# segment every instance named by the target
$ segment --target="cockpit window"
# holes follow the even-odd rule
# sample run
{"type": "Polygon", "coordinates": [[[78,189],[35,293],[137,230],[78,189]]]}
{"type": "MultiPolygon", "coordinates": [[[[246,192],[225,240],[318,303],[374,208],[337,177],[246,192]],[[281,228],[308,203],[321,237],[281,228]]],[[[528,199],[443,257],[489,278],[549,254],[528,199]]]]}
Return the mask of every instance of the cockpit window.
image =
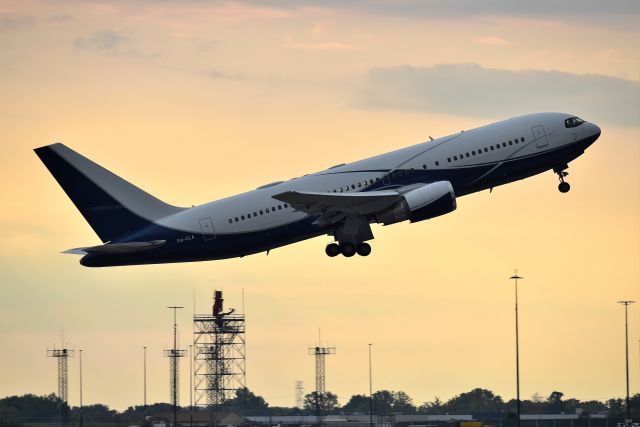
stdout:
{"type": "Polygon", "coordinates": [[[571,128],[576,127],[584,123],[584,120],[581,119],[577,117],[573,117],[565,120],[565,127],[567,128],[571,128]]]}

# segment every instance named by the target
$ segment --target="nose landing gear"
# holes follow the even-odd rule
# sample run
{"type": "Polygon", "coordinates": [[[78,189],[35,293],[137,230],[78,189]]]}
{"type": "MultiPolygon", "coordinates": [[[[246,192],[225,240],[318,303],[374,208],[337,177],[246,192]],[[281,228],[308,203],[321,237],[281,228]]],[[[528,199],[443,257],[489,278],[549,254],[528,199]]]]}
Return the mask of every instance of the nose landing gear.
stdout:
{"type": "Polygon", "coordinates": [[[569,167],[566,164],[561,167],[557,168],[554,168],[554,172],[558,175],[560,182],[558,186],[558,190],[562,193],[566,193],[569,192],[570,188],[570,184],[569,183],[564,181],[564,178],[569,175],[567,174],[569,173],[564,170],[569,167]]]}

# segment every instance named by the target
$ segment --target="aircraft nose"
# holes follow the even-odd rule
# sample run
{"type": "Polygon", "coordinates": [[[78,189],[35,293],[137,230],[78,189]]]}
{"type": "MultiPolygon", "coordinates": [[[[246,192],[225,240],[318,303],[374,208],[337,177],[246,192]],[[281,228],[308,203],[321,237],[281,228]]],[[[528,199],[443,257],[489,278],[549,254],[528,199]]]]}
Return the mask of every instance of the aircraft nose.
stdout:
{"type": "Polygon", "coordinates": [[[601,134],[601,128],[595,124],[594,123],[590,123],[591,126],[593,130],[593,133],[594,141],[598,139],[601,134]]]}

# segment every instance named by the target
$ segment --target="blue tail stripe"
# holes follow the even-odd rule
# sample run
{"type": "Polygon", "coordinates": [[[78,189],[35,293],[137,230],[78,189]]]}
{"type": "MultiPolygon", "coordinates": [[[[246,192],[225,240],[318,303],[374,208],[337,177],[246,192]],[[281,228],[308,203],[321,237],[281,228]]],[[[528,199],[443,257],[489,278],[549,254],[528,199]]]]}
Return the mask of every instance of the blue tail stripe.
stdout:
{"type": "Polygon", "coordinates": [[[130,211],[74,167],[48,146],[33,150],[39,157],[92,228],[103,242],[111,241],[122,235],[149,225],[149,221],[138,216],[130,211]]]}

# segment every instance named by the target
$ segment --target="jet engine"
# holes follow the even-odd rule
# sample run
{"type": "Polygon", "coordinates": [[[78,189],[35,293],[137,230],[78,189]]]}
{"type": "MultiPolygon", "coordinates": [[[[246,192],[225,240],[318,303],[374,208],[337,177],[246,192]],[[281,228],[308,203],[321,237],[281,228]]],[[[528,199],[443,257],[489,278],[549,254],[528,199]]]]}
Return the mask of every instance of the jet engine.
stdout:
{"type": "Polygon", "coordinates": [[[439,216],[456,210],[456,198],[450,181],[440,181],[435,183],[426,184],[411,190],[403,194],[403,199],[388,209],[376,215],[376,222],[387,225],[407,220],[411,222],[417,222],[439,216]]]}

